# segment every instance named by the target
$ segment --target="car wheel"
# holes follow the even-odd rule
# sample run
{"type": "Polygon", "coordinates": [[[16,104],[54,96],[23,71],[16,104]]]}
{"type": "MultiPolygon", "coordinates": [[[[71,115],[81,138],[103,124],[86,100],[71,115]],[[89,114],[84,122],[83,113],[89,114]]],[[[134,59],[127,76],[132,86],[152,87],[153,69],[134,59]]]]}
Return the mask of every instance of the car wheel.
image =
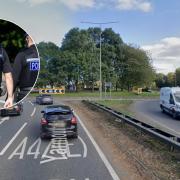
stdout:
{"type": "Polygon", "coordinates": [[[73,135],[73,138],[78,138],[78,133],[77,133],[73,135]]]}

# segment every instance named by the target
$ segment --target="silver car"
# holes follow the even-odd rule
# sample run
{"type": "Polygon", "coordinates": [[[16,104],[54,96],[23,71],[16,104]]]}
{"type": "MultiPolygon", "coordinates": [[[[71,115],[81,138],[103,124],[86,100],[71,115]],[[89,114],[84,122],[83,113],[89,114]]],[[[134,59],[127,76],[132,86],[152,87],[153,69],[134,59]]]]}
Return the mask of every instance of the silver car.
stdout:
{"type": "Polygon", "coordinates": [[[51,95],[47,94],[42,94],[36,97],[36,103],[41,105],[52,104],[53,104],[53,97],[51,95]]]}

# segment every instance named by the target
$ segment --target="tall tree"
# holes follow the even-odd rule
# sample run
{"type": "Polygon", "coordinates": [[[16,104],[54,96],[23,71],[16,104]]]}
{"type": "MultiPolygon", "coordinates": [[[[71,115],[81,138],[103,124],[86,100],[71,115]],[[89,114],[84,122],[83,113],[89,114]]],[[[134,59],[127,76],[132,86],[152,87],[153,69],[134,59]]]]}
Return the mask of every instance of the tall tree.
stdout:
{"type": "Polygon", "coordinates": [[[177,68],[175,73],[176,77],[175,75],[176,85],[179,86],[180,86],[180,68],[177,68]]]}

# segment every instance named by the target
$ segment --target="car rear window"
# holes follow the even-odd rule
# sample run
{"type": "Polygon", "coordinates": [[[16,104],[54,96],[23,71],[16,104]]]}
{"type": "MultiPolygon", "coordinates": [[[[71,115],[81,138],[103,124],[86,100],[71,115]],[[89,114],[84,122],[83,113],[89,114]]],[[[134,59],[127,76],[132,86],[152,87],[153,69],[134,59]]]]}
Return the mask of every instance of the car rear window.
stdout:
{"type": "Polygon", "coordinates": [[[66,111],[62,112],[55,112],[57,113],[51,112],[47,113],[47,119],[50,120],[56,120],[65,119],[72,115],[72,112],[70,111],[66,111]]]}

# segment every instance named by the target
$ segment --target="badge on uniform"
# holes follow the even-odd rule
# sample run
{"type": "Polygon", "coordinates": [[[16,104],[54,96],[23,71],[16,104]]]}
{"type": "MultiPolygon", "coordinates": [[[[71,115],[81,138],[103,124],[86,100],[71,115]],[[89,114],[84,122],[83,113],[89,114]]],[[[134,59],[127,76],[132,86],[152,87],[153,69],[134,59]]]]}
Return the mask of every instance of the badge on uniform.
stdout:
{"type": "Polygon", "coordinates": [[[36,71],[40,70],[40,59],[38,58],[30,58],[28,59],[27,60],[27,61],[30,65],[30,71],[36,71]]]}

